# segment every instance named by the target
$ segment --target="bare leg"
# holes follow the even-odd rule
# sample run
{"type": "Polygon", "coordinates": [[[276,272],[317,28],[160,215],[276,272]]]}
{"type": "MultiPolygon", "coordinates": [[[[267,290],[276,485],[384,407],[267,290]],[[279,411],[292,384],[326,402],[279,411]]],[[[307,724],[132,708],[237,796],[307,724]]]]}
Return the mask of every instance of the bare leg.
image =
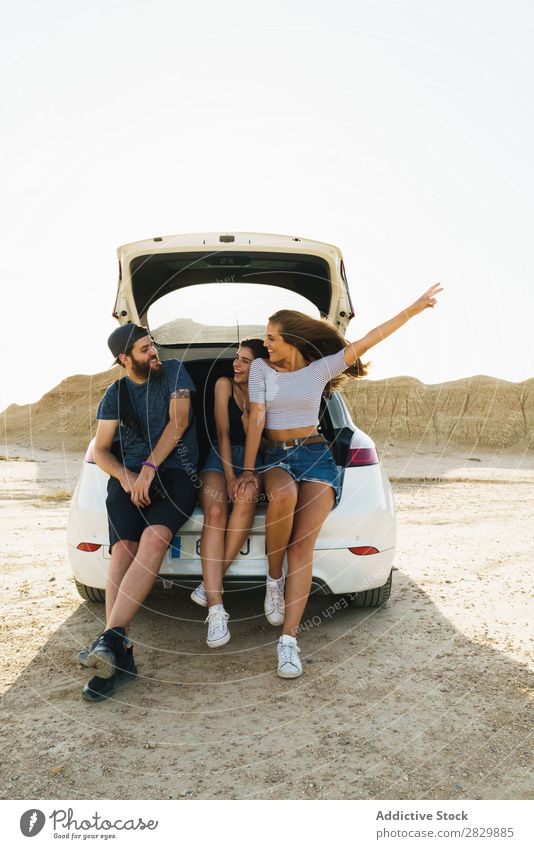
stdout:
{"type": "Polygon", "coordinates": [[[252,525],[257,505],[257,498],[250,495],[239,496],[234,503],[226,531],[224,551],[223,569],[224,573],[231,566],[248,536],[252,525]]]}
{"type": "Polygon", "coordinates": [[[204,515],[204,522],[200,545],[203,579],[209,607],[216,604],[222,604],[222,588],[223,562],[225,542],[225,531],[228,514],[227,495],[224,475],[217,472],[206,472],[202,477],[202,489],[200,499],[204,515]]]}
{"type": "Polygon", "coordinates": [[[298,486],[288,473],[281,469],[274,468],[264,472],[265,490],[268,500],[268,506],[265,525],[266,531],[266,543],[269,567],[269,576],[274,579],[279,579],[282,575],[283,560],[290,537],[293,525],[295,507],[297,503],[298,493],[298,486]]]}
{"type": "Polygon", "coordinates": [[[127,540],[121,540],[113,544],[106,586],[105,602],[106,622],[109,620],[118,592],[120,585],[138,550],[139,542],[127,540]]]}
{"type": "Polygon", "coordinates": [[[137,552],[118,589],[117,596],[107,622],[107,628],[122,627],[126,630],[149,593],[159,572],[162,559],[172,539],[172,533],[170,529],[162,525],[148,526],[143,532],[137,552]]]}
{"type": "Polygon", "coordinates": [[[317,482],[302,482],[299,486],[299,492],[294,523],[288,550],[288,574],[285,593],[285,615],[283,633],[292,636],[296,635],[308,598],[311,587],[314,545],[320,530],[334,503],[334,491],[329,485],[317,482]]]}

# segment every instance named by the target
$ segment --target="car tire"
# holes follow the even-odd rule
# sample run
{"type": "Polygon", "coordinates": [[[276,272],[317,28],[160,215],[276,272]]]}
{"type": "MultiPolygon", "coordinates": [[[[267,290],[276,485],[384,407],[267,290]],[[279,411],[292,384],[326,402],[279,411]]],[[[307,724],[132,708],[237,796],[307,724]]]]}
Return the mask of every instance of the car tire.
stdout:
{"type": "Polygon", "coordinates": [[[387,602],[391,594],[392,580],[392,570],[385,584],[380,587],[345,596],[350,607],[357,608],[378,608],[387,602]]]}
{"type": "Polygon", "coordinates": [[[86,601],[103,603],[105,600],[105,590],[98,588],[87,586],[75,580],[76,587],[80,596],[86,601]]]}

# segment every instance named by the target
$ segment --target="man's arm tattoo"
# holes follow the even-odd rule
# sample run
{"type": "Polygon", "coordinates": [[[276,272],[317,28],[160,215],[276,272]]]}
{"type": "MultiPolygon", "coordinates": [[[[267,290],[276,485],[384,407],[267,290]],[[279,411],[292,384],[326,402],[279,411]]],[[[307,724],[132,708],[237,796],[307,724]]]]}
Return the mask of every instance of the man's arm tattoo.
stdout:
{"type": "Polygon", "coordinates": [[[189,399],[191,394],[189,389],[182,388],[184,389],[177,389],[171,393],[170,398],[173,399],[189,399]]]}

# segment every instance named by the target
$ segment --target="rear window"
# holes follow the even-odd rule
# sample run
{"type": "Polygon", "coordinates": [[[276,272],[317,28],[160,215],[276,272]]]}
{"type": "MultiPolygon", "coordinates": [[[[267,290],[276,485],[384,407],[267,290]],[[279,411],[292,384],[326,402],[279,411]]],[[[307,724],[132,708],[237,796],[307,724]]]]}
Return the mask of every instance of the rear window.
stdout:
{"type": "Polygon", "coordinates": [[[172,292],[209,284],[222,287],[224,293],[228,284],[243,285],[258,290],[254,298],[260,299],[264,297],[260,290],[266,287],[278,288],[302,297],[311,302],[322,315],[327,315],[330,306],[331,288],[328,263],[324,259],[311,255],[294,253],[279,253],[252,251],[219,251],[215,252],[198,252],[153,254],[137,257],[130,262],[130,270],[133,296],[139,316],[143,317],[156,302],[172,292]]]}
{"type": "Polygon", "coordinates": [[[319,317],[320,313],[316,306],[301,295],[271,285],[253,286],[242,283],[235,283],[231,281],[192,286],[171,292],[160,298],[148,308],[147,323],[157,342],[164,344],[183,344],[215,342],[234,343],[248,335],[263,338],[268,317],[279,309],[292,309],[301,311],[313,317],[319,317]]]}

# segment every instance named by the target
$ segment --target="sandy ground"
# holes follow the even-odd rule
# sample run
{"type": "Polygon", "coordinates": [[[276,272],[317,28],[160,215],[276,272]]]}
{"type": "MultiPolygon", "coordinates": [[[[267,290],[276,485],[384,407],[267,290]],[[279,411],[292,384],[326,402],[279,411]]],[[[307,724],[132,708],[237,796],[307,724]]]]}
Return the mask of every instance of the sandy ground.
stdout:
{"type": "Polygon", "coordinates": [[[447,454],[391,445],[382,455],[394,483],[399,522],[399,543],[391,602],[376,612],[341,608],[330,617],[328,597],[312,597],[305,617],[321,621],[301,638],[305,674],[297,681],[283,681],[274,674],[276,633],[262,616],[262,595],[254,591],[228,596],[233,640],[219,652],[206,648],[203,611],[193,606],[185,592],[157,587],[133,626],[140,679],[118,691],[116,699],[104,704],[85,704],[79,695],[88,675],[76,665],[75,653],[101,629],[102,607],[82,602],[75,589],[66,556],[65,533],[69,496],[77,477],[80,457],[40,451],[32,456],[14,447],[0,464],[1,586],[4,613],[1,646],[4,753],[0,785],[3,798],[361,798],[484,799],[533,798],[532,772],[532,646],[528,610],[532,597],[534,458],[496,452],[491,455],[447,454]]]}

